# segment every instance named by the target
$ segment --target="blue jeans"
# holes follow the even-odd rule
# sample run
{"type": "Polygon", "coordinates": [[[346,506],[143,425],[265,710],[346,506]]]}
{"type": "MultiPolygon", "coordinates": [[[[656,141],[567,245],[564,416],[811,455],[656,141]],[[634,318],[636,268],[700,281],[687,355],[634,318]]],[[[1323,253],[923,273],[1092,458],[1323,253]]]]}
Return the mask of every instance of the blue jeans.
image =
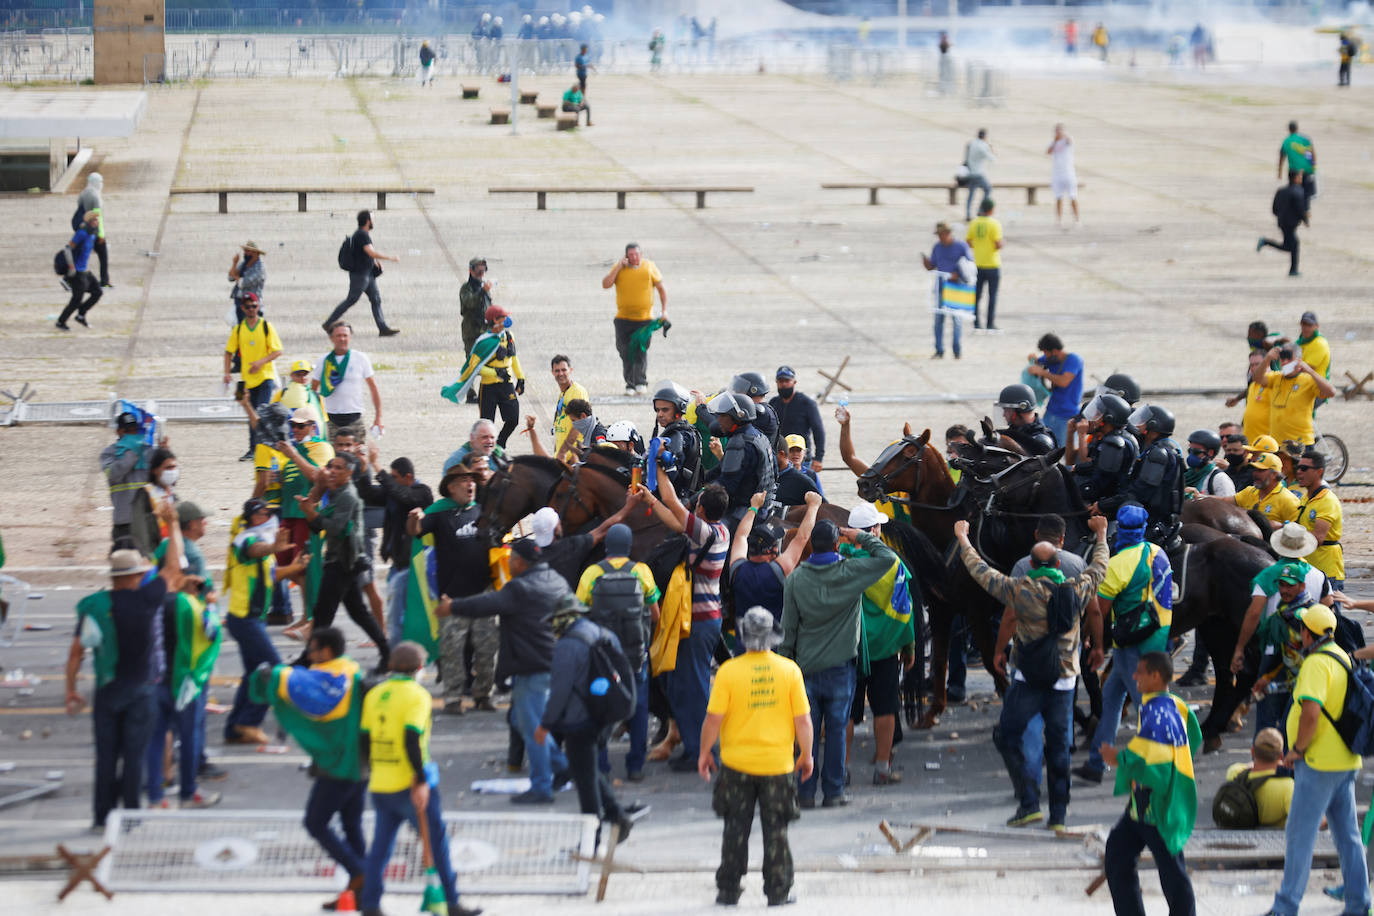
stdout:
{"type": "Polygon", "coordinates": [[[813,753],[814,769],[811,777],[800,783],[799,795],[802,800],[814,800],[818,779],[821,785],[823,796],[827,799],[843,795],[845,780],[846,727],[848,723],[857,681],[855,664],[852,660],[841,665],[804,675],[805,689],[810,707],[813,727],[813,753]],[[822,755],[822,737],[824,731],[824,750],[822,755]]]}
{"type": "Polygon", "coordinates": [[[362,818],[366,797],[366,781],[344,781],[321,776],[316,778],[306,803],[303,822],[307,831],[320,845],[347,873],[350,879],[364,875],[365,842],[362,831],[362,818]],[[331,822],[337,812],[343,832],[342,838],[332,829],[331,822]]]}
{"type": "MultiPolygon", "coordinates": [[[[1039,775],[1044,765],[1044,719],[1040,713],[1036,712],[1028,722],[1023,735],[1021,743],[1022,753],[1025,760],[1025,768],[1027,772],[1035,774],[1035,778],[1038,786],[1039,780],[1039,775]]],[[[1072,728],[1070,728],[1070,745],[1072,745],[1072,728]]]]}
{"type": "Polygon", "coordinates": [[[1344,914],[1366,914],[1371,903],[1365,855],[1355,811],[1355,780],[1358,770],[1328,772],[1311,769],[1304,760],[1296,763],[1294,791],[1285,832],[1286,848],[1283,878],[1272,907],[1273,911],[1284,916],[1295,916],[1308,882],[1315,840],[1322,818],[1326,817],[1331,837],[1337,850],[1345,889],[1344,914]]]}
{"type": "Polygon", "coordinates": [[[973,211],[973,199],[975,189],[982,189],[982,196],[980,203],[987,199],[990,193],[990,184],[984,175],[977,173],[972,173],[968,176],[967,187],[968,195],[966,199],[966,211],[965,222],[969,221],[972,217],[973,211]]]}
{"type": "Polygon", "coordinates": [[[1053,435],[1058,446],[1067,447],[1067,426],[1071,417],[1046,411],[1041,419],[1045,426],[1049,428],[1053,435]]]}
{"type": "Polygon", "coordinates": [[[1102,713],[1098,727],[1093,737],[1086,766],[1099,772],[1105,772],[1105,763],[1099,750],[1102,744],[1115,744],[1126,696],[1130,696],[1137,709],[1139,709],[1141,697],[1134,678],[1140,655],[1139,650],[1132,648],[1117,648],[1113,650],[1110,674],[1102,683],[1102,713]]]}
{"type": "MultiPolygon", "coordinates": [[[[388,642],[390,646],[397,646],[403,639],[403,626],[406,603],[406,595],[410,570],[402,564],[399,569],[394,565],[387,577],[386,617],[388,642]]],[[[396,563],[403,562],[396,559],[396,563]]]]}
{"type": "Polygon", "coordinates": [[[954,619],[949,638],[947,677],[948,696],[951,700],[962,701],[966,695],[966,687],[967,665],[966,661],[968,632],[967,620],[962,614],[954,619]]]}
{"type": "Polygon", "coordinates": [[[670,672],[666,684],[670,706],[681,736],[683,752],[687,759],[695,761],[699,755],[700,735],[705,718],[710,686],[710,666],[716,646],[720,639],[721,620],[692,620],[690,636],[679,644],[675,670],[670,672]]]}
{"type": "Polygon", "coordinates": [[[961,354],[962,328],[962,321],[958,319],[943,313],[935,313],[933,331],[936,354],[944,354],[944,326],[947,316],[952,324],[952,345],[953,353],[958,358],[961,354]]]}
{"type": "MultiPolygon", "coordinates": [[[[642,772],[647,755],[648,709],[648,665],[647,661],[636,678],[636,710],[628,722],[630,746],[626,756],[626,773],[642,772]]],[[[611,767],[607,744],[602,744],[599,749],[598,767],[602,773],[611,773],[611,767]]]]}
{"type": "MultiPolygon", "coordinates": [[[[409,790],[391,793],[370,793],[375,813],[375,824],[373,840],[366,859],[364,885],[359,906],[362,911],[379,910],[384,888],[384,873],[393,851],[397,832],[402,822],[408,823],[418,832],[417,814],[411,799],[409,790]]],[[[448,838],[442,815],[440,786],[431,786],[426,815],[435,867],[449,906],[458,906],[459,896],[450,856],[448,838]]]]}
{"type": "Polygon", "coordinates": [[[543,745],[535,742],[534,733],[541,721],[549,696],[551,675],[548,671],[539,673],[515,675],[511,677],[511,708],[513,724],[524,741],[529,763],[531,790],[551,797],[554,770],[566,770],[568,765],[563,753],[550,737],[543,745]]]}
{"type": "Polygon", "coordinates": [[[164,684],[156,686],[153,704],[153,725],[145,757],[147,799],[150,805],[163,800],[163,753],[166,735],[170,729],[180,737],[178,753],[179,783],[179,798],[184,801],[193,797],[197,789],[197,771],[204,746],[205,710],[206,700],[204,690],[182,710],[177,711],[170,686],[164,684]]]}
{"type": "Polygon", "coordinates": [[[265,704],[251,703],[248,698],[248,680],[253,671],[264,662],[274,666],[280,664],[281,660],[271,641],[266,627],[261,619],[251,619],[230,614],[225,617],[225,627],[238,645],[244,669],[244,675],[236,692],[232,708],[226,719],[224,733],[227,740],[234,737],[238,726],[259,727],[264,720],[269,707],[265,704]]]}
{"type": "Polygon", "coordinates": [[[1025,753],[1024,739],[1032,719],[1043,718],[1043,741],[1048,772],[1047,788],[1049,793],[1050,824],[1064,824],[1069,800],[1069,779],[1073,691],[1034,687],[1022,681],[1012,681],[1007,691],[998,727],[993,734],[994,743],[1004,759],[1021,809],[1039,809],[1039,763],[1032,769],[1025,753]]]}
{"type": "Polygon", "coordinates": [[[1285,725],[1292,700],[1291,690],[1279,693],[1265,694],[1259,702],[1254,705],[1255,713],[1255,734],[1267,727],[1275,727],[1284,738],[1284,751],[1287,752],[1287,738],[1285,725]]]}
{"type": "Polygon", "coordinates": [[[153,722],[153,687],[145,685],[131,688],[111,684],[95,692],[92,705],[92,722],[95,740],[95,775],[93,791],[94,825],[103,827],[109,812],[121,799],[126,809],[139,809],[143,758],[153,722]]]}

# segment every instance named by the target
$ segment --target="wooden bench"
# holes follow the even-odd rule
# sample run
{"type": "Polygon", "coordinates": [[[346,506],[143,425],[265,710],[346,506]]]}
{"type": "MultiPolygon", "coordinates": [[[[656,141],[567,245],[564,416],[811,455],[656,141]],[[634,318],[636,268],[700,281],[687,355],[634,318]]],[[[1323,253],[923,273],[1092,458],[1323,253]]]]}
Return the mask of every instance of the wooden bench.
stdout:
{"type": "Polygon", "coordinates": [[[462,97],[464,99],[475,99],[479,97],[480,86],[463,84],[461,85],[462,97]]]}
{"type": "Polygon", "coordinates": [[[494,125],[508,124],[511,113],[509,109],[497,108],[490,109],[491,118],[490,123],[494,125]]]}
{"type": "Polygon", "coordinates": [[[228,198],[230,194],[297,194],[298,212],[307,212],[307,199],[309,194],[376,194],[377,199],[376,210],[386,210],[387,194],[434,194],[434,188],[411,188],[398,186],[378,188],[374,187],[351,188],[322,186],[305,188],[297,187],[178,187],[169,190],[170,195],[214,194],[218,196],[218,213],[228,214],[228,198]]]}
{"type": "MultiPolygon", "coordinates": [[[[846,182],[842,183],[821,183],[821,189],[869,190],[869,205],[879,204],[878,195],[879,189],[900,190],[947,190],[949,205],[956,205],[959,186],[953,182],[927,183],[861,182],[846,182]]],[[[1050,188],[1050,183],[1028,182],[993,182],[992,186],[994,190],[1000,188],[1025,188],[1028,205],[1036,205],[1037,190],[1050,188]]],[[[1078,188],[1086,187],[1083,183],[1079,183],[1078,188]]]]}
{"type": "Polygon", "coordinates": [[[754,188],[738,186],[637,186],[631,187],[494,187],[488,188],[489,194],[508,194],[531,193],[536,194],[537,210],[546,210],[546,196],[551,193],[577,194],[582,193],[605,194],[616,194],[617,209],[626,210],[626,196],[630,193],[694,193],[696,197],[696,209],[705,209],[706,193],[753,193],[754,188]]]}
{"type": "Polygon", "coordinates": [[[557,110],[558,106],[554,104],[537,104],[537,117],[540,119],[550,119],[554,117],[557,110]]]}
{"type": "Polygon", "coordinates": [[[533,90],[520,90],[520,103],[527,105],[535,105],[539,91],[533,90]]]}
{"type": "Polygon", "coordinates": [[[580,118],[580,114],[576,112],[557,114],[556,129],[560,131],[572,130],[577,128],[580,118]]]}

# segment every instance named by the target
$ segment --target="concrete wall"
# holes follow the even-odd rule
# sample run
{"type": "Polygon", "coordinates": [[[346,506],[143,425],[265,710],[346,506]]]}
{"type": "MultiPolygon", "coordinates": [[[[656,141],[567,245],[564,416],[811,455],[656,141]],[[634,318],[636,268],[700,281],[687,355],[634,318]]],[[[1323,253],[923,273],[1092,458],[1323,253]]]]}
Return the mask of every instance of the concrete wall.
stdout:
{"type": "Polygon", "coordinates": [[[93,7],[94,53],[94,79],[97,84],[142,83],[145,77],[145,56],[154,55],[148,61],[147,74],[149,78],[160,78],[165,58],[164,0],[95,0],[93,7]]]}

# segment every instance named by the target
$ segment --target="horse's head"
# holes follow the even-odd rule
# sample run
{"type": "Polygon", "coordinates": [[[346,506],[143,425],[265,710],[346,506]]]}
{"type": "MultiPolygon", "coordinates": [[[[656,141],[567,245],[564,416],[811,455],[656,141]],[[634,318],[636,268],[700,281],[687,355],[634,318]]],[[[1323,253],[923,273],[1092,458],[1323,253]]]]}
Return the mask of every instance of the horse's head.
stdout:
{"type": "Polygon", "coordinates": [[[1007,449],[998,444],[993,444],[985,440],[980,440],[969,444],[956,444],[954,448],[955,456],[950,463],[965,473],[961,480],[978,481],[988,481],[1025,459],[1024,453],[1007,449]]]}
{"type": "Polygon", "coordinates": [[[903,492],[915,495],[921,492],[923,481],[922,466],[934,464],[947,480],[948,471],[938,453],[929,443],[931,433],[928,428],[919,436],[913,436],[909,423],[904,426],[903,437],[891,443],[858,479],[857,487],[860,497],[870,502],[882,499],[892,493],[903,492]]]}
{"type": "Polygon", "coordinates": [[[546,503],[553,489],[566,471],[566,466],[557,460],[538,456],[518,456],[507,465],[493,472],[478,492],[479,517],[477,526],[493,543],[497,542],[522,518],[546,503]]]}
{"type": "Polygon", "coordinates": [[[1076,487],[1064,487],[1058,463],[1063,453],[1062,447],[1042,456],[1028,457],[1003,452],[999,449],[987,449],[989,453],[996,451],[1003,453],[998,462],[991,462],[989,467],[996,467],[1000,461],[1001,467],[985,477],[995,494],[995,504],[998,509],[1009,512],[1055,512],[1061,514],[1077,509],[1082,504],[1076,487]]]}

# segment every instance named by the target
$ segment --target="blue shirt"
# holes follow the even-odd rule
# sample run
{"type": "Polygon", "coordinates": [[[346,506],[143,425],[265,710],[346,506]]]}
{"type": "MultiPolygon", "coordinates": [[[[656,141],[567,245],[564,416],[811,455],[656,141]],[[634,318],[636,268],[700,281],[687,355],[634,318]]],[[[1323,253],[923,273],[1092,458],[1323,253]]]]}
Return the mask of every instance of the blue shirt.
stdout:
{"type": "Polygon", "coordinates": [[[89,258],[92,252],[96,236],[90,232],[84,226],[72,237],[71,242],[74,248],[73,256],[74,270],[78,272],[87,270],[89,258]]]}
{"type": "Polygon", "coordinates": [[[1050,397],[1045,409],[1045,413],[1061,417],[1072,417],[1078,412],[1084,384],[1083,373],[1084,364],[1082,358],[1072,353],[1066,353],[1061,363],[1051,363],[1044,355],[1036,361],[1054,374],[1073,373],[1075,378],[1065,387],[1053,387],[1050,397]]]}
{"type": "Polygon", "coordinates": [[[973,254],[966,242],[956,239],[952,239],[951,243],[947,245],[936,242],[931,251],[930,260],[934,265],[935,270],[950,274],[957,273],[959,260],[963,258],[973,259],[973,254]]]}
{"type": "Polygon", "coordinates": [[[575,58],[575,66],[577,74],[580,78],[585,78],[587,73],[588,59],[586,55],[579,53],[575,58]]]}

